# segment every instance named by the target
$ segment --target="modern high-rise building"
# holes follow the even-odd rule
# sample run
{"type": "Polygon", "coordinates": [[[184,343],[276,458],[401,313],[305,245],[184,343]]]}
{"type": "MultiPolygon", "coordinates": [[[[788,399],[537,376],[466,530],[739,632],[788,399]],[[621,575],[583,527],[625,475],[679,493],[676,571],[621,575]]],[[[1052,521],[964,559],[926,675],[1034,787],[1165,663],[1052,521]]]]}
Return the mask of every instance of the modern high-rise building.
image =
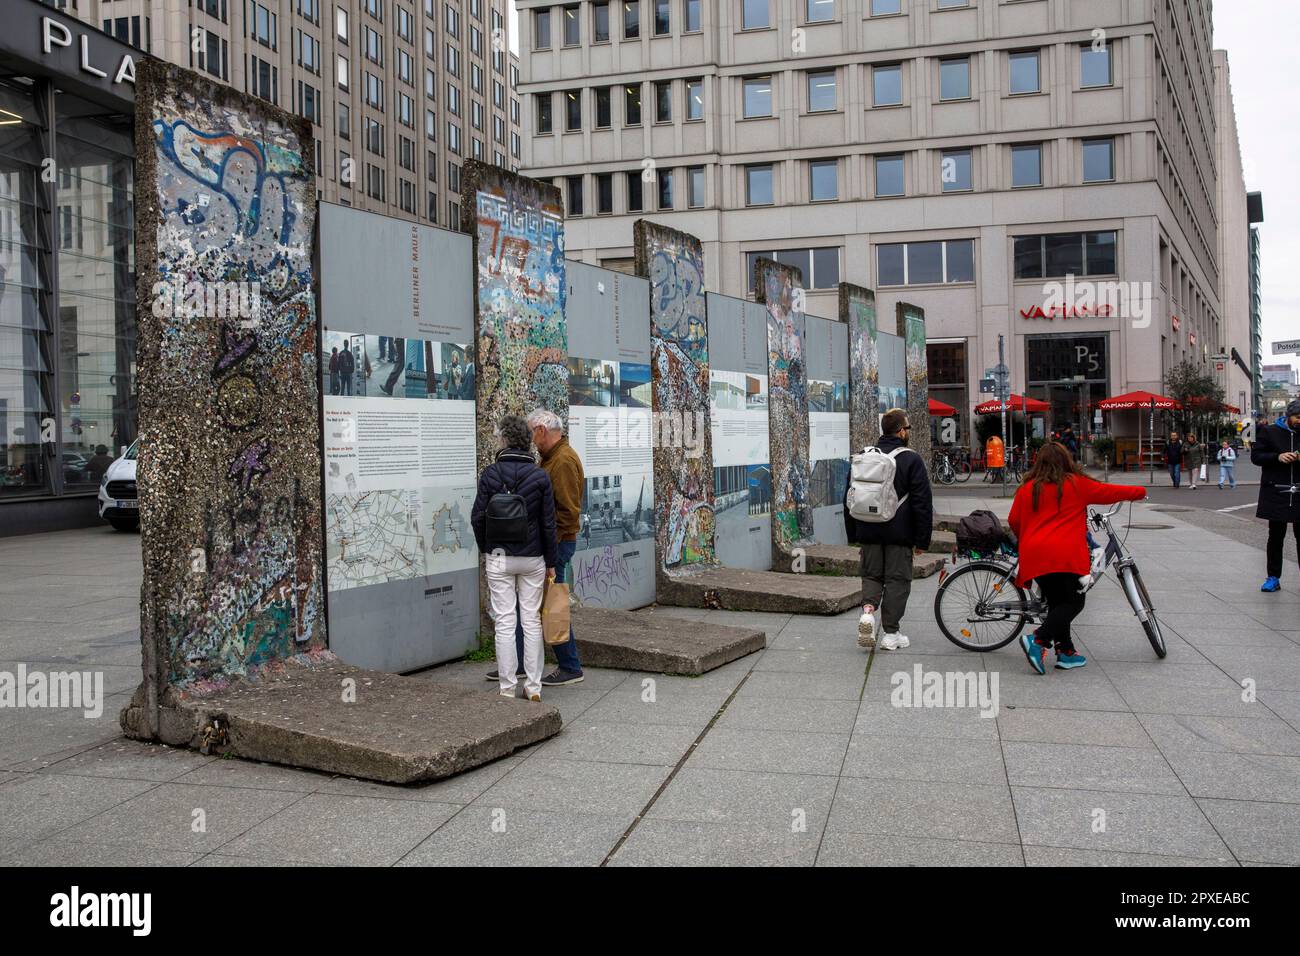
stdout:
{"type": "Polygon", "coordinates": [[[1223,320],[1220,358],[1215,360],[1216,378],[1224,389],[1225,401],[1246,415],[1253,406],[1254,372],[1251,362],[1251,330],[1248,205],[1242,158],[1233,99],[1228,52],[1216,49],[1213,53],[1215,85],[1215,158],[1217,171],[1218,249],[1217,257],[1220,267],[1219,297],[1223,320]]]}
{"type": "MultiPolygon", "coordinates": [[[[753,262],[763,255],[802,267],[810,314],[836,316],[836,284],[844,280],[875,289],[881,317],[903,299],[926,309],[933,395],[960,409],[965,443],[981,377],[997,360],[998,335],[1006,336],[1014,389],[1050,402],[1047,425],[1095,428],[1094,401],[1134,389],[1162,390],[1165,371],[1185,358],[1206,363],[1222,349],[1248,350],[1246,338],[1234,341],[1222,300],[1214,61],[1209,0],[746,0],[519,1],[526,173],[557,182],[566,193],[568,256],[618,268],[629,267],[633,221],[643,215],[695,234],[704,242],[708,288],[734,295],[751,294],[753,262]]],[[[1132,414],[1104,422],[1122,435],[1137,427],[1132,414]]]]}
{"type": "Polygon", "coordinates": [[[104,467],[136,439],[133,73],[123,65],[148,53],[192,69],[311,119],[319,196],[324,200],[459,229],[460,164],[470,157],[517,169],[522,155],[517,59],[511,53],[508,0],[49,0],[4,0],[0,5],[0,533],[71,526],[96,520],[96,497],[104,467]]]}
{"type": "Polygon", "coordinates": [[[1249,227],[1248,250],[1248,278],[1249,290],[1251,363],[1253,375],[1253,405],[1263,413],[1262,370],[1264,352],[1262,313],[1261,235],[1257,225],[1264,220],[1262,194],[1258,192],[1248,193],[1248,219],[1249,227]]]}

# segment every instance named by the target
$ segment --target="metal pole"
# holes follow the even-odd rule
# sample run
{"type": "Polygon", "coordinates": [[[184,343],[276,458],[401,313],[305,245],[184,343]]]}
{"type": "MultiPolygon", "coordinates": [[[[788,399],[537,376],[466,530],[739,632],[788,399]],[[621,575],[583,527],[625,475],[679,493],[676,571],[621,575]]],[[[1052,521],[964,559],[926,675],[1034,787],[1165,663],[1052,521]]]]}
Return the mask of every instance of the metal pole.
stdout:
{"type": "Polygon", "coordinates": [[[1151,399],[1149,426],[1150,438],[1150,447],[1149,460],[1150,464],[1149,485],[1154,485],[1154,430],[1155,408],[1155,399],[1151,399]]]}
{"type": "MultiPolygon", "coordinates": [[[[1007,486],[1006,454],[1013,446],[1009,439],[1007,428],[1007,406],[1009,399],[1009,374],[1005,376],[999,374],[999,396],[1001,407],[1001,426],[1004,445],[1004,465],[1002,469],[1002,483],[1003,497],[1006,498],[1007,486]]],[[[999,333],[999,369],[1005,368],[1004,336],[999,333]]]]}

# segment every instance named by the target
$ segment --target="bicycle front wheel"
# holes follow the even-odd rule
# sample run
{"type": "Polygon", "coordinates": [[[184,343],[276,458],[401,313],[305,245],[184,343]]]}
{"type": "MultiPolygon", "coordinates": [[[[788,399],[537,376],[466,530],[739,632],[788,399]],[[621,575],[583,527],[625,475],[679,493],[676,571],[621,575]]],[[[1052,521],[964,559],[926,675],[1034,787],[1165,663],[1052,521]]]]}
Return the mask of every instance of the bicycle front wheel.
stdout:
{"type": "Polygon", "coordinates": [[[1167,656],[1167,648],[1157,616],[1149,595],[1139,571],[1135,565],[1130,565],[1121,571],[1121,581],[1123,589],[1136,615],[1139,619],[1147,638],[1158,658],[1163,659],[1167,656]]]}
{"type": "Polygon", "coordinates": [[[963,649],[981,652],[996,650],[1015,640],[1028,621],[1026,593],[1016,585],[1007,565],[992,561],[977,560],[968,563],[946,577],[937,590],[935,601],[936,620],[945,637],[963,649]]]}
{"type": "Polygon", "coordinates": [[[969,461],[959,461],[955,466],[956,481],[963,483],[969,480],[973,472],[973,469],[969,461]]]}

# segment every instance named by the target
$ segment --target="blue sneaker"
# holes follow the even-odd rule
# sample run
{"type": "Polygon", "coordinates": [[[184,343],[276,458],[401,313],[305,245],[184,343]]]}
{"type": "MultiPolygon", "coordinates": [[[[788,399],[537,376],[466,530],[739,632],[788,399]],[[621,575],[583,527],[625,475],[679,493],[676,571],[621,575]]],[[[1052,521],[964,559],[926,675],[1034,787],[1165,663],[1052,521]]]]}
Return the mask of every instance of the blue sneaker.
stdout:
{"type": "Polygon", "coordinates": [[[1067,653],[1058,649],[1055,668],[1066,670],[1085,666],[1087,661],[1086,657],[1073,650],[1067,653]]]}
{"type": "Polygon", "coordinates": [[[1038,675],[1044,675],[1046,670],[1045,663],[1045,648],[1029,635],[1025,634],[1020,637],[1019,643],[1031,667],[1038,675]]]}
{"type": "Polygon", "coordinates": [[[1261,587],[1261,592],[1272,593],[1280,590],[1280,581],[1278,577],[1274,576],[1269,576],[1261,587]]]}

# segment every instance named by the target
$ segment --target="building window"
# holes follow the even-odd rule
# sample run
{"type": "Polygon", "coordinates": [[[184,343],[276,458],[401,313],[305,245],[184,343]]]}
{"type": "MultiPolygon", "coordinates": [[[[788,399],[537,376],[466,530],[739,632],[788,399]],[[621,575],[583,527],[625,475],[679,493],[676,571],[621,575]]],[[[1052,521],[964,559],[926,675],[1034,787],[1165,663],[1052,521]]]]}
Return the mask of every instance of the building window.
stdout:
{"type": "Polygon", "coordinates": [[[886,197],[903,196],[905,191],[904,157],[900,155],[875,156],[875,196],[879,198],[886,197]]]}
{"type": "Polygon", "coordinates": [[[447,33],[454,38],[459,38],[459,12],[449,3],[445,5],[445,28],[447,33]]]}
{"type": "Polygon", "coordinates": [[[834,111],[837,105],[836,90],[836,75],[833,71],[811,72],[807,74],[808,113],[834,111]]]}
{"type": "Polygon", "coordinates": [[[548,134],[553,131],[552,110],[552,93],[547,93],[535,94],[536,106],[537,130],[539,134],[548,134]]]}
{"type": "Polygon", "coordinates": [[[807,22],[811,23],[831,21],[835,18],[835,0],[806,0],[806,8],[805,12],[807,22]]]}
{"type": "Polygon", "coordinates": [[[380,34],[369,27],[365,27],[364,33],[365,43],[365,57],[381,67],[384,61],[383,54],[383,40],[380,34]]]}
{"type": "Polygon", "coordinates": [[[609,10],[609,2],[593,2],[592,7],[592,17],[593,21],[592,28],[593,43],[602,43],[610,41],[609,10]]]}
{"type": "Polygon", "coordinates": [[[699,79],[690,79],[685,81],[686,105],[686,120],[703,120],[703,81],[699,79]]]}
{"type": "Polygon", "coordinates": [[[1086,88],[1107,87],[1113,85],[1113,76],[1111,54],[1111,47],[1109,43],[1087,44],[1080,48],[1081,72],[1081,87],[1086,88]]]}
{"type": "Polygon", "coordinates": [[[582,127],[581,90],[571,90],[564,93],[566,109],[566,132],[580,131],[582,127]]]}
{"type": "Polygon", "coordinates": [[[595,129],[605,129],[611,127],[612,123],[611,96],[611,87],[598,87],[594,89],[595,109],[595,129]]]}
{"type": "Polygon", "coordinates": [[[460,91],[458,87],[449,81],[447,87],[447,95],[446,100],[448,112],[457,116],[461,115],[460,98],[460,91]]]}
{"type": "Polygon", "coordinates": [[[973,190],[972,173],[972,155],[969,149],[949,150],[941,152],[941,179],[943,192],[968,191],[973,190]]]}
{"type": "Polygon", "coordinates": [[[1114,140],[1110,138],[1103,139],[1084,140],[1082,144],[1083,178],[1084,183],[1107,182],[1115,180],[1114,159],[1114,140]]]}
{"type": "Polygon", "coordinates": [[[965,283],[974,281],[974,239],[883,244],[877,246],[877,284],[883,286],[965,283]]]}
{"type": "Polygon", "coordinates": [[[699,208],[705,206],[705,166],[694,166],[687,169],[688,179],[688,190],[687,205],[692,208],[699,208]]]}
{"type": "Polygon", "coordinates": [[[759,258],[771,259],[781,264],[798,268],[802,275],[803,287],[807,289],[832,289],[837,287],[840,280],[840,247],[810,248],[756,251],[746,253],[747,276],[748,280],[747,288],[752,290],[754,286],[756,263],[759,258]]]}
{"type": "Polygon", "coordinates": [[[350,109],[348,105],[342,103],[338,103],[336,112],[337,122],[337,131],[338,135],[341,139],[350,140],[350,109]]]}
{"type": "Polygon", "coordinates": [[[946,59],[940,60],[940,100],[961,100],[970,98],[970,57],[957,58],[946,59]]]}
{"type": "Polygon", "coordinates": [[[583,216],[583,176],[567,176],[566,181],[567,209],[568,216],[583,216]]]}
{"type": "Polygon", "coordinates": [[[810,188],[810,200],[816,202],[838,200],[838,160],[819,160],[809,162],[810,188]]]}
{"type": "Polygon", "coordinates": [[[938,9],[957,9],[969,7],[971,0],[938,0],[938,9]]]}
{"type": "Polygon", "coordinates": [[[663,210],[671,210],[673,206],[673,169],[659,169],[657,173],[658,191],[658,209],[663,210]]]}
{"type": "Polygon", "coordinates": [[[563,28],[563,41],[565,46],[578,46],[581,40],[580,19],[580,7],[576,5],[563,7],[561,12],[563,28]]]}
{"type": "Polygon", "coordinates": [[[344,56],[338,55],[336,61],[337,84],[341,90],[349,90],[350,86],[350,69],[349,62],[344,56]]]}
{"type": "Polygon", "coordinates": [[[702,31],[701,8],[701,0],[683,0],[684,27],[683,32],[687,33],[698,32],[702,31]]]}
{"type": "Polygon", "coordinates": [[[743,118],[768,117],[772,116],[772,84],[770,75],[747,78],[743,81],[743,118]]]}
{"type": "Polygon", "coordinates": [[[640,37],[640,0],[626,0],[623,4],[623,39],[635,39],[640,37]]]}
{"type": "Polygon", "coordinates": [[[534,10],[533,17],[534,50],[539,50],[551,48],[551,13],[550,8],[534,10]]]}
{"type": "Polygon", "coordinates": [[[902,104],[901,64],[873,66],[873,103],[874,107],[897,106],[902,104]]]}
{"type": "Polygon", "coordinates": [[[742,0],[742,30],[765,29],[771,27],[770,16],[770,0],[742,0]]]}
{"type": "Polygon", "coordinates": [[[1013,146],[1011,150],[1012,168],[1012,188],[1027,187],[1036,187],[1042,185],[1042,144],[1027,145],[1013,146]]]}
{"type": "Polygon", "coordinates": [[[627,212],[639,212],[643,210],[643,174],[640,170],[626,173],[627,207],[627,212]]]}
{"type": "Polygon", "coordinates": [[[659,36],[665,36],[671,33],[670,0],[652,0],[654,7],[654,35],[659,36]]]}
{"type": "Polygon", "coordinates": [[[383,126],[376,120],[368,118],[364,121],[366,125],[366,150],[382,157],[385,153],[385,143],[383,126]]]}
{"type": "Polygon", "coordinates": [[[625,126],[639,126],[641,122],[641,106],[642,88],[640,83],[625,86],[625,126]]]}
{"type": "Polygon", "coordinates": [[[1068,275],[1098,276],[1115,274],[1117,270],[1117,233],[1113,231],[1101,232],[1036,235],[1015,237],[1013,241],[1015,279],[1063,278],[1068,275]]]}
{"type": "Polygon", "coordinates": [[[597,213],[602,215],[611,214],[613,210],[613,175],[608,173],[595,175],[595,181],[597,193],[597,213]]]}
{"type": "Polygon", "coordinates": [[[901,13],[901,0],[870,0],[870,16],[878,16],[895,15],[901,13]]]}
{"type": "Polygon", "coordinates": [[[662,81],[654,83],[656,100],[656,122],[663,123],[672,122],[672,86],[671,81],[662,81]]]}
{"type": "Polygon", "coordinates": [[[769,164],[745,166],[746,188],[746,204],[750,206],[761,205],[772,205],[774,201],[773,190],[773,166],[769,164]]]}
{"type": "Polygon", "coordinates": [[[347,11],[340,7],[336,7],[336,36],[341,43],[346,44],[348,40],[349,31],[348,16],[347,11]]]}
{"type": "Polygon", "coordinates": [[[1009,59],[1009,92],[1014,95],[1036,93],[1041,92],[1039,68],[1040,64],[1040,55],[1038,51],[1011,53],[1009,59]]]}

